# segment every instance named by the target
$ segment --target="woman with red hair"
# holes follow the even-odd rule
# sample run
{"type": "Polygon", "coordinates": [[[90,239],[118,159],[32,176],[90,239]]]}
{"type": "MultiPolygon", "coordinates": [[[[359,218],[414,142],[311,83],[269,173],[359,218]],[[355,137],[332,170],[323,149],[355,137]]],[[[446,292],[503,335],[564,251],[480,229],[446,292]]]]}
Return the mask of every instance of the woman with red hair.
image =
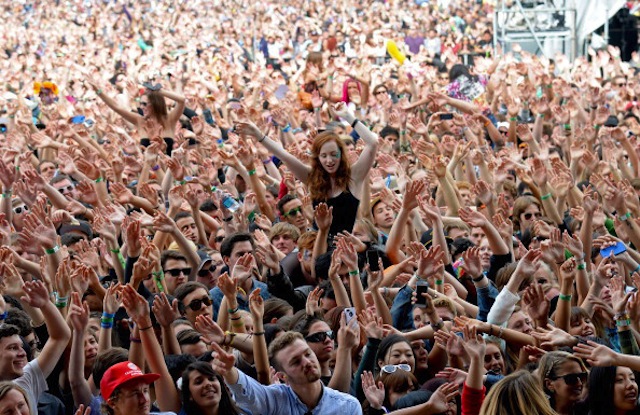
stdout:
{"type": "Polygon", "coordinates": [[[374,163],[378,140],[377,135],[371,131],[353,115],[345,103],[340,103],[335,106],[335,114],[350,123],[363,141],[365,146],[357,161],[351,165],[347,156],[347,150],[342,140],[335,133],[328,131],[318,134],[313,141],[311,151],[311,165],[307,165],[291,154],[278,142],[271,139],[265,135],[253,124],[249,122],[239,123],[236,127],[236,131],[241,135],[252,137],[264,146],[284,163],[294,175],[308,186],[314,206],[325,202],[333,211],[333,219],[329,232],[330,238],[343,231],[352,231],[355,221],[364,183],[368,178],[368,173],[374,163]]]}

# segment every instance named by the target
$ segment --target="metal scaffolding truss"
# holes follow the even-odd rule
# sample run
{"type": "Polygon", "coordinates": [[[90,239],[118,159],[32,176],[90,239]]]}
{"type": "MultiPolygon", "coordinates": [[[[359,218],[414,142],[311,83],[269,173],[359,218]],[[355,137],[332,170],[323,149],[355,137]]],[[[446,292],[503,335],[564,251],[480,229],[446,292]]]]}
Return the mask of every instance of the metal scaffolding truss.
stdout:
{"type": "Polygon", "coordinates": [[[520,44],[522,48],[536,54],[541,54],[551,58],[558,51],[568,56],[573,60],[576,54],[576,20],[577,16],[575,6],[567,5],[567,0],[530,0],[526,1],[516,0],[499,0],[495,10],[494,23],[494,47],[500,44],[505,52],[510,51],[514,43],[520,44]]]}

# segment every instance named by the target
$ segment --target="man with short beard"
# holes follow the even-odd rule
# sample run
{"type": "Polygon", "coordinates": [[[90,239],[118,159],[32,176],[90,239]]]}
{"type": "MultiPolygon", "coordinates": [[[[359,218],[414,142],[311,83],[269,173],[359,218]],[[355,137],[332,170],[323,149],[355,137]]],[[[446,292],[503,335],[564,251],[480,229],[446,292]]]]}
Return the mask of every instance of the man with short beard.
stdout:
{"type": "Polygon", "coordinates": [[[341,414],[362,414],[362,409],[358,401],[352,396],[324,386],[320,379],[321,375],[320,366],[316,356],[309,347],[300,333],[294,332],[286,332],[274,340],[269,347],[270,362],[282,376],[282,380],[287,383],[266,386],[259,383],[234,367],[235,359],[233,355],[225,352],[216,345],[216,359],[213,363],[214,369],[224,377],[225,381],[235,396],[237,404],[244,410],[253,413],[287,415],[312,413],[316,415],[341,414]]]}

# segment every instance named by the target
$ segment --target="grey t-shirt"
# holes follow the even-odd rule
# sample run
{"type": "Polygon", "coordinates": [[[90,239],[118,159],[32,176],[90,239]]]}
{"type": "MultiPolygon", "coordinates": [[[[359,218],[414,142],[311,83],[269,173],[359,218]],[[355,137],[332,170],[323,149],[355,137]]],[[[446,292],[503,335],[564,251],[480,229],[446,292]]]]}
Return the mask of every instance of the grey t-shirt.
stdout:
{"type": "Polygon", "coordinates": [[[15,383],[23,388],[27,392],[31,414],[33,415],[37,414],[37,402],[40,395],[48,390],[46,379],[38,363],[37,359],[34,359],[25,366],[23,375],[13,381],[15,383]]]}

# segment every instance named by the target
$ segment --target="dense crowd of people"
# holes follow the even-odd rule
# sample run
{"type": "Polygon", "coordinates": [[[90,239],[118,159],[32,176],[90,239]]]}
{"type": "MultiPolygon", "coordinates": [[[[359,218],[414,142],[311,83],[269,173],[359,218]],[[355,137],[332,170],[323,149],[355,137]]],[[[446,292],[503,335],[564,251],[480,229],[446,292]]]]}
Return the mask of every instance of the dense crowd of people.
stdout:
{"type": "Polygon", "coordinates": [[[253,2],[236,0],[176,2],[168,1],[0,2],[3,18],[0,112],[0,414],[314,414],[640,414],[635,372],[640,370],[640,146],[640,85],[634,64],[621,61],[618,49],[611,47],[571,61],[559,54],[552,59],[528,54],[516,45],[507,53],[493,47],[491,4],[468,0],[437,1],[253,2]]]}

